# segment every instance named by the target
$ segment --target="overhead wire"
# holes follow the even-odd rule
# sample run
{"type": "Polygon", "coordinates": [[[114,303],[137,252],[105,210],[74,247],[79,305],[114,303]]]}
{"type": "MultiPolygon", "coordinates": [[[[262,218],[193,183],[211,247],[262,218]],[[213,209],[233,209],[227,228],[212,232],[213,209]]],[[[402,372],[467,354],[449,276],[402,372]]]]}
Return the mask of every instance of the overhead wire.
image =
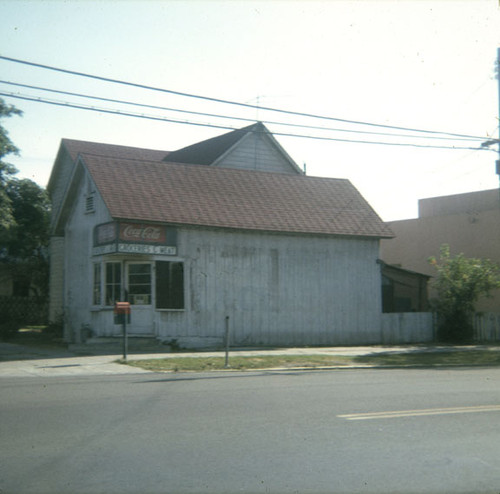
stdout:
{"type": "MultiPolygon", "coordinates": [[[[113,109],[109,109],[51,100],[26,95],[22,95],[14,93],[0,92],[0,96],[4,96],[29,101],[48,104],[58,106],[104,113],[159,121],[205,127],[215,128],[229,130],[238,130],[238,128],[226,125],[222,125],[189,121],[185,120],[178,120],[169,118],[122,111],[113,109]]],[[[327,141],[364,144],[395,146],[406,146],[420,148],[460,150],[488,151],[490,149],[484,147],[450,146],[427,145],[423,144],[374,141],[370,141],[308,135],[279,132],[271,132],[272,135],[277,136],[303,138],[327,141]]]]}
{"type": "Polygon", "coordinates": [[[29,66],[92,79],[101,81],[170,94],[183,97],[199,99],[212,102],[272,112],[296,116],[340,122],[352,124],[369,126],[397,130],[415,132],[438,135],[446,135],[454,137],[459,137],[475,139],[483,139],[483,136],[475,136],[455,133],[405,127],[346,119],[342,118],[274,108],[255,105],[206,96],[199,95],[146,85],[138,83],[105,77],[86,73],[42,64],[0,55],[0,60],[4,60],[29,66]]]}
{"type": "MultiPolygon", "coordinates": [[[[53,93],[100,101],[115,103],[144,108],[209,117],[237,121],[254,122],[254,119],[249,118],[187,110],[183,109],[166,107],[122,100],[60,90],[10,81],[0,80],[0,84],[2,84],[53,93]]],[[[456,141],[484,141],[484,138],[479,138],[466,137],[462,138],[454,137],[447,137],[434,135],[428,136],[384,132],[366,131],[353,129],[337,128],[274,121],[270,120],[263,120],[264,124],[325,131],[383,136],[408,138],[415,139],[426,139],[456,141]]]]}

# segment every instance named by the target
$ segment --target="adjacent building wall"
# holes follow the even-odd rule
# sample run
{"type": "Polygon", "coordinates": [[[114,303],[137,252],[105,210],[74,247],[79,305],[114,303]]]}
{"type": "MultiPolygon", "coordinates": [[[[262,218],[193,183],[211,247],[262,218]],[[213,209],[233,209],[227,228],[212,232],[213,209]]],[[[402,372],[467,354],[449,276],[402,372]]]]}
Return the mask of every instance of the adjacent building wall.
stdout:
{"type": "MultiPolygon", "coordinates": [[[[434,276],[436,271],[428,262],[428,258],[432,256],[439,257],[441,244],[449,244],[452,256],[462,253],[468,257],[488,258],[500,264],[500,199],[499,190],[490,190],[421,200],[419,204],[420,218],[390,222],[389,225],[396,235],[394,239],[381,241],[381,259],[388,264],[395,264],[407,269],[434,276]]],[[[484,298],[477,305],[477,310],[488,312],[500,312],[500,291],[496,291],[493,298],[484,298]]],[[[432,299],[433,293],[431,288],[430,296],[432,299]]]]}

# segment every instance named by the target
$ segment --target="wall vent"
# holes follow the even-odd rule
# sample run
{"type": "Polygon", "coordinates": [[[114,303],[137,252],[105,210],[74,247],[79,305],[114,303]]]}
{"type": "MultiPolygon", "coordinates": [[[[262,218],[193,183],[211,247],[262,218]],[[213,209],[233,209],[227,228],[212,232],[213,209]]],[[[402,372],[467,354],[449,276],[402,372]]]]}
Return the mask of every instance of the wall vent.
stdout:
{"type": "Polygon", "coordinates": [[[92,193],[92,195],[88,195],[85,200],[85,213],[87,214],[96,212],[95,211],[95,197],[92,193]]]}

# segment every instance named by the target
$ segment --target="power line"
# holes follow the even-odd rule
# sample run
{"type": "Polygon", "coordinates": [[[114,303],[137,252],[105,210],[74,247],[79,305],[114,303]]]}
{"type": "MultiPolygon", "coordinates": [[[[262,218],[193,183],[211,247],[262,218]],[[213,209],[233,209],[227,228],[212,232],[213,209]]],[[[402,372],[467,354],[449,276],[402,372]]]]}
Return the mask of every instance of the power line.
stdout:
{"type": "MultiPolygon", "coordinates": [[[[139,118],[166,122],[230,130],[238,130],[237,128],[229,126],[181,120],[177,120],[168,118],[121,111],[75,104],[66,102],[62,102],[11,93],[0,92],[0,96],[12,97],[17,99],[71,108],[98,112],[123,116],[139,118]]],[[[486,148],[477,148],[461,146],[445,146],[429,145],[410,143],[402,143],[375,141],[354,140],[337,138],[277,132],[271,132],[272,135],[277,136],[303,138],[328,141],[363,144],[414,147],[419,148],[436,149],[486,151],[486,148]]]]}
{"type": "MultiPolygon", "coordinates": [[[[11,81],[0,80],[0,83],[13,86],[20,87],[76,97],[140,107],[181,113],[193,115],[249,122],[254,122],[254,119],[248,118],[193,111],[134,102],[84,94],[19,83],[11,81]]],[[[262,122],[267,124],[326,131],[351,133],[360,134],[423,139],[445,140],[452,141],[462,140],[469,141],[484,141],[484,138],[474,138],[470,137],[464,138],[460,138],[437,136],[421,136],[409,134],[403,134],[383,132],[365,131],[360,130],[336,128],[289,123],[290,122],[279,122],[266,120],[262,122]]]]}
{"type": "Polygon", "coordinates": [[[366,122],[313,114],[279,109],[254,105],[211,97],[198,95],[140,84],[81,72],[70,70],[8,57],[0,55],[0,59],[7,61],[58,72],[117,84],[171,94],[183,97],[194,98],[212,102],[231,105],[248,108],[310,118],[320,119],[360,125],[407,131],[441,135],[448,135],[454,137],[460,137],[476,139],[480,139],[483,137],[461,134],[419,129],[366,122]]]}

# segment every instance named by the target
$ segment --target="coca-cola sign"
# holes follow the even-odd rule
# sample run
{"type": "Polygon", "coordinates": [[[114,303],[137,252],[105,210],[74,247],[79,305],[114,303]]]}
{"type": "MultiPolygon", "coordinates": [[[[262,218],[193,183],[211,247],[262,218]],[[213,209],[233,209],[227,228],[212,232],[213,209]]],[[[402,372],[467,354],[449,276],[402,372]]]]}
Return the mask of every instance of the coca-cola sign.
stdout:
{"type": "Polygon", "coordinates": [[[168,256],[177,255],[177,231],[175,227],[145,223],[125,222],[110,222],[97,225],[94,232],[94,245],[92,251],[94,256],[117,254],[140,254],[168,256]]]}
{"type": "Polygon", "coordinates": [[[134,223],[120,223],[119,237],[120,241],[134,243],[159,244],[166,244],[166,227],[157,225],[134,223]]]}
{"type": "Polygon", "coordinates": [[[176,246],[176,229],[173,227],[168,227],[164,225],[160,225],[144,223],[126,222],[109,222],[95,226],[94,239],[94,246],[106,246],[110,244],[132,244],[163,245],[176,246]]]}

